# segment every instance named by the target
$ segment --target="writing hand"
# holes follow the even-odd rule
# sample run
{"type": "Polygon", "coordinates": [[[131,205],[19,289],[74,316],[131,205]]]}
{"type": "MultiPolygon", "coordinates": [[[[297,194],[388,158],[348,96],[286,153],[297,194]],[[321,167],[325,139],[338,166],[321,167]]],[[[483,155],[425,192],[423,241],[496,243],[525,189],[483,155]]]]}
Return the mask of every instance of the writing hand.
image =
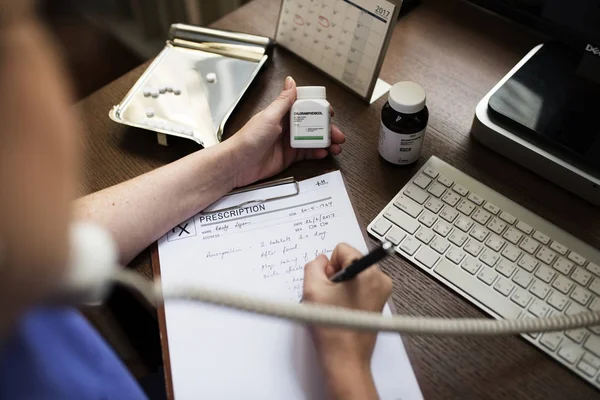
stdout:
{"type": "MultiPolygon", "coordinates": [[[[350,281],[339,283],[333,283],[328,278],[363,255],[348,244],[340,244],[334,249],[330,261],[325,255],[321,255],[305,266],[303,301],[325,304],[366,311],[381,312],[392,291],[392,280],[376,266],[369,268],[350,281]]],[[[353,331],[336,328],[329,328],[314,326],[311,331],[332,397],[338,399],[365,399],[378,398],[372,378],[370,366],[376,339],[376,333],[353,331]]]]}
{"type": "Polygon", "coordinates": [[[306,159],[324,159],[328,154],[337,155],[341,153],[342,149],[340,145],[345,141],[344,135],[337,126],[331,124],[331,133],[332,145],[327,149],[299,149],[291,148],[289,134],[289,111],[296,98],[296,82],[289,76],[285,81],[283,90],[280,94],[268,107],[251,118],[245,126],[228,140],[238,172],[235,187],[243,186],[276,174],[291,165],[292,163],[306,159]]]}

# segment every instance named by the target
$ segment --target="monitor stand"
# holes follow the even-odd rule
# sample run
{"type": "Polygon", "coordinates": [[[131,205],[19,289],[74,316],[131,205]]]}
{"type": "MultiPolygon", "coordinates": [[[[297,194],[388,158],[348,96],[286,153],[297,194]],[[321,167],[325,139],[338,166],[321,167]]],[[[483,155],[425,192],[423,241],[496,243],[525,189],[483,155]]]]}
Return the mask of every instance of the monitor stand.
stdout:
{"type": "MultiPolygon", "coordinates": [[[[491,98],[544,46],[539,44],[527,54],[477,105],[471,131],[475,139],[481,143],[571,192],[595,204],[600,206],[600,173],[594,168],[576,161],[572,157],[568,157],[554,145],[545,140],[537,140],[528,127],[513,123],[507,123],[504,118],[499,118],[497,112],[490,109],[489,104],[491,98]]],[[[598,129],[597,123],[592,129],[598,129]]]]}

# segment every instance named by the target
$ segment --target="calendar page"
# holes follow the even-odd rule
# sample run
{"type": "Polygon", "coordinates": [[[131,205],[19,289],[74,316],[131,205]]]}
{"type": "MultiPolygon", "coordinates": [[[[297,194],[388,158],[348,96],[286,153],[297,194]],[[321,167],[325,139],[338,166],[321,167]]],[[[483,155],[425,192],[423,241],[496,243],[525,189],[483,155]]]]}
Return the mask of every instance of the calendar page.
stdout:
{"type": "Polygon", "coordinates": [[[298,55],[340,82],[367,100],[371,97],[400,7],[387,1],[371,0],[283,0],[276,37],[277,43],[298,55]]]}

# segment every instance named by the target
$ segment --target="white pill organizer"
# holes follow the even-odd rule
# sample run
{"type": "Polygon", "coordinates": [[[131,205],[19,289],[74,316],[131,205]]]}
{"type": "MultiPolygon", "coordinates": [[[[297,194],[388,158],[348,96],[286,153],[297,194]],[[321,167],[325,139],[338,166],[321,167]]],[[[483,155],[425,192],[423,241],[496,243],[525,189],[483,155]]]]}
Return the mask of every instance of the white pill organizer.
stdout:
{"type": "Polygon", "coordinates": [[[116,122],[157,132],[159,144],[168,145],[168,135],[193,140],[205,148],[218,144],[221,140],[227,119],[261,69],[271,57],[272,40],[266,37],[180,24],[172,24],[166,45],[119,104],[114,106],[109,113],[110,118],[116,122]]]}

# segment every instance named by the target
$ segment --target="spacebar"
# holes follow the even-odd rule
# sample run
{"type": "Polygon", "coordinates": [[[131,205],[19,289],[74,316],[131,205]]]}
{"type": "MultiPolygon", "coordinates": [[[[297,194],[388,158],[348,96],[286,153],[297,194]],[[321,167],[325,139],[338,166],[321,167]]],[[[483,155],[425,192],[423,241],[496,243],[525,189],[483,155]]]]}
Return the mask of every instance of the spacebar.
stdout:
{"type": "Polygon", "coordinates": [[[435,272],[493,311],[506,319],[517,319],[522,309],[507,298],[498,293],[491,287],[480,281],[475,277],[464,272],[461,268],[442,259],[435,268],[435,272]]]}

